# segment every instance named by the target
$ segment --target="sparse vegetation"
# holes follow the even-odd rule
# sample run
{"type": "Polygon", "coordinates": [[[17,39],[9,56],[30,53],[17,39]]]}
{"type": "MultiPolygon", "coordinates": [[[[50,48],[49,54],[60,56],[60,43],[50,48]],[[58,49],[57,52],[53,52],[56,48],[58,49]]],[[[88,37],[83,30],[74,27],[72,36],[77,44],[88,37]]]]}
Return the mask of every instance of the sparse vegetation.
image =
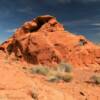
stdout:
{"type": "Polygon", "coordinates": [[[71,73],[60,73],[59,76],[60,79],[66,82],[70,82],[72,80],[73,76],[71,73]]]}
{"type": "Polygon", "coordinates": [[[70,82],[71,81],[73,77],[72,73],[72,69],[71,65],[64,63],[61,62],[57,67],[56,69],[50,68],[40,65],[36,66],[31,68],[31,73],[34,74],[38,74],[45,75],[46,76],[48,81],[53,82],[57,82],[61,80],[65,81],[66,82],[70,82]]]}
{"type": "Polygon", "coordinates": [[[90,78],[92,79],[94,83],[99,84],[100,84],[100,75],[94,75],[90,78]]]}
{"type": "Polygon", "coordinates": [[[72,72],[72,66],[70,64],[63,62],[62,62],[58,65],[57,69],[58,71],[63,72],[72,72]]]}
{"type": "Polygon", "coordinates": [[[41,65],[37,65],[39,66],[36,66],[32,68],[31,67],[31,72],[34,74],[38,74],[47,75],[49,71],[50,70],[46,67],[41,65]]]}
{"type": "Polygon", "coordinates": [[[73,77],[72,73],[63,72],[53,71],[52,74],[51,73],[48,77],[48,81],[54,82],[58,82],[58,81],[62,80],[66,82],[70,82],[71,81],[73,77]]]}
{"type": "Polygon", "coordinates": [[[50,78],[49,76],[47,80],[50,82],[57,82],[61,79],[59,77],[55,76],[50,76],[50,78]]]}

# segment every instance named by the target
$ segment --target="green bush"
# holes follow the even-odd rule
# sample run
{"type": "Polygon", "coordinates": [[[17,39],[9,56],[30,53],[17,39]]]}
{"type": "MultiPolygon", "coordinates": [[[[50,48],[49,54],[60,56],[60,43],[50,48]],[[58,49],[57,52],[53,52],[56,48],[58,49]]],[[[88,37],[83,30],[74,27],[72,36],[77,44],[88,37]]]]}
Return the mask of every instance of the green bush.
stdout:
{"type": "Polygon", "coordinates": [[[93,81],[94,82],[97,84],[100,84],[100,76],[96,75],[92,76],[91,78],[93,81]]]}
{"type": "Polygon", "coordinates": [[[47,67],[40,65],[36,66],[31,68],[31,72],[34,74],[38,74],[47,75],[49,71],[49,69],[47,67]]]}

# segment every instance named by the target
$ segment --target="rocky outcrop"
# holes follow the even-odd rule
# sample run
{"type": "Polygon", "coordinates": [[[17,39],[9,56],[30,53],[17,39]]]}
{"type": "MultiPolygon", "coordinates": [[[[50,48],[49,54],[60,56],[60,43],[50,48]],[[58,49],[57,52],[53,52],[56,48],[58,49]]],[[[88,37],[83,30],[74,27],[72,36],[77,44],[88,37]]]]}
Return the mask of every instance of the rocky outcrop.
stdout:
{"type": "Polygon", "coordinates": [[[96,46],[96,45],[89,41],[83,36],[79,35],[75,35],[69,32],[64,30],[63,25],[62,25],[57,21],[55,17],[47,15],[43,16],[40,16],[33,20],[25,23],[19,28],[17,30],[11,38],[5,42],[0,46],[0,50],[2,50],[8,54],[9,56],[13,54],[20,60],[23,61],[21,60],[28,62],[28,63],[37,64],[54,65],[59,63],[63,60],[73,65],[74,66],[85,66],[96,65],[100,66],[100,46],[96,46]]]}

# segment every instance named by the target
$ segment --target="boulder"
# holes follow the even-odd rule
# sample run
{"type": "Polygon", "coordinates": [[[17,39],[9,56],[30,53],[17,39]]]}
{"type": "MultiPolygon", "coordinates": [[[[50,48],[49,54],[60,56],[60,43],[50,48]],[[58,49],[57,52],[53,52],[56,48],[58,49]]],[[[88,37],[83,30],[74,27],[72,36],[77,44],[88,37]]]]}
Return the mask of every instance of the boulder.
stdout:
{"type": "Polygon", "coordinates": [[[57,21],[55,17],[48,15],[43,15],[45,16],[40,16],[36,18],[31,21],[26,22],[19,28],[16,31],[12,37],[2,44],[0,46],[0,50],[2,50],[8,54],[10,56],[13,52],[17,58],[22,61],[22,60],[28,63],[35,64],[42,64],[52,66],[57,64],[61,62],[62,61],[66,61],[66,62],[78,67],[80,66],[84,67],[85,66],[96,65],[100,66],[100,46],[98,46],[93,43],[85,38],[84,36],[80,35],[75,35],[67,31],[65,31],[63,25],[62,25],[57,21]]]}

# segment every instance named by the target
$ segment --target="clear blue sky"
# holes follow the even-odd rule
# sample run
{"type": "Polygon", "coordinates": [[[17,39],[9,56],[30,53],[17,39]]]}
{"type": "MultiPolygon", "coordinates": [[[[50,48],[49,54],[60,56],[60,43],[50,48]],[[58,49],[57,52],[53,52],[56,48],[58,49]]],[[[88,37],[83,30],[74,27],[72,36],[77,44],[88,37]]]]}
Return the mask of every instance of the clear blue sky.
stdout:
{"type": "Polygon", "coordinates": [[[89,39],[95,42],[100,43],[100,0],[0,0],[0,42],[2,42],[8,38],[8,37],[12,35],[16,28],[23,24],[25,21],[30,20],[35,17],[40,15],[49,14],[57,17],[58,20],[65,26],[66,30],[68,30],[74,33],[78,34],[82,34],[86,36],[89,39]]]}

